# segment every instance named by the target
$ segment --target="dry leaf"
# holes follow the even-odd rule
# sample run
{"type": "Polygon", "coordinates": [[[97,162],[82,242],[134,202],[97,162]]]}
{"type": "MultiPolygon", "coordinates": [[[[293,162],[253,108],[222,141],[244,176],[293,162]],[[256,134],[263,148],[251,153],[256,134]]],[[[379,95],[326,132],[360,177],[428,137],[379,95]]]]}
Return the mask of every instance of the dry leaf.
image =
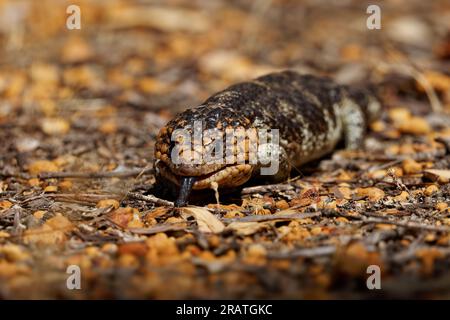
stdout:
{"type": "Polygon", "coordinates": [[[207,233],[221,233],[225,228],[224,224],[211,213],[207,210],[199,207],[190,207],[182,209],[188,214],[191,214],[196,220],[200,231],[207,233]]]}
{"type": "Polygon", "coordinates": [[[441,183],[445,183],[449,182],[450,178],[450,170],[430,169],[426,170],[424,170],[424,176],[428,178],[433,181],[437,181],[441,183]]]}
{"type": "Polygon", "coordinates": [[[133,225],[133,220],[138,220],[134,217],[137,216],[139,212],[137,209],[130,207],[126,207],[124,208],[119,208],[115,210],[110,213],[110,219],[115,223],[123,228],[132,227],[141,227],[141,225],[137,226],[133,225]],[[130,221],[131,225],[129,226],[130,221]]]}

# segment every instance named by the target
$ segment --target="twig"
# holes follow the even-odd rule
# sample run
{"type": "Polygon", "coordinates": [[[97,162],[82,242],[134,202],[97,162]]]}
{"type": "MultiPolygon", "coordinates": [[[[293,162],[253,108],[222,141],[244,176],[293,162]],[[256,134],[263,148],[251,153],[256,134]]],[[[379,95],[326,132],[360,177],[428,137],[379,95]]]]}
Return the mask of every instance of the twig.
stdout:
{"type": "Polygon", "coordinates": [[[20,202],[20,205],[36,200],[44,198],[50,198],[59,201],[73,202],[74,201],[93,203],[96,203],[101,200],[108,199],[117,199],[118,197],[117,195],[105,194],[83,194],[69,193],[67,194],[41,194],[41,195],[28,198],[20,202]]]}
{"type": "Polygon", "coordinates": [[[26,173],[14,172],[1,171],[0,173],[0,177],[2,177],[9,178],[9,177],[22,179],[27,180],[31,178],[31,176],[30,175],[26,173]]]}
{"type": "Polygon", "coordinates": [[[125,171],[96,172],[43,172],[37,176],[41,179],[64,178],[80,178],[91,179],[108,178],[117,177],[121,178],[149,173],[153,173],[153,168],[143,169],[139,168],[125,171]]]}
{"type": "Polygon", "coordinates": [[[397,263],[405,263],[409,260],[415,257],[416,252],[419,247],[420,243],[422,243],[424,239],[424,235],[420,234],[409,246],[408,248],[394,255],[391,259],[393,261],[397,263]]]}
{"type": "Polygon", "coordinates": [[[143,195],[138,193],[130,192],[129,192],[126,197],[138,200],[141,200],[153,203],[157,205],[174,207],[174,203],[173,202],[158,198],[158,197],[151,195],[143,195]]]}
{"type": "Polygon", "coordinates": [[[442,232],[450,232],[450,228],[446,227],[435,226],[408,221],[409,222],[395,221],[379,218],[370,218],[362,219],[363,224],[364,223],[370,223],[389,224],[407,228],[411,229],[415,229],[431,231],[442,232]]]}
{"type": "Polygon", "coordinates": [[[320,246],[322,247],[309,248],[305,248],[293,250],[288,252],[270,253],[268,254],[268,258],[275,259],[286,259],[299,257],[314,258],[312,257],[331,255],[335,253],[336,251],[336,247],[334,246],[320,246]]]}
{"type": "Polygon", "coordinates": [[[311,213],[305,213],[283,214],[260,215],[252,215],[244,217],[236,218],[224,218],[221,220],[227,223],[236,222],[259,222],[279,220],[290,220],[303,219],[321,216],[322,212],[313,212],[311,213]]]}
{"type": "Polygon", "coordinates": [[[129,228],[126,230],[136,234],[149,235],[158,233],[162,232],[175,231],[185,230],[187,225],[183,224],[159,224],[161,225],[156,225],[150,228],[129,228]]]}
{"type": "MultiPolygon", "coordinates": [[[[388,224],[403,227],[410,229],[415,229],[431,231],[442,232],[450,232],[450,228],[423,224],[417,222],[407,221],[408,222],[400,221],[395,221],[377,217],[372,216],[370,212],[362,212],[360,213],[369,217],[359,216],[351,216],[353,220],[358,220],[365,224],[370,223],[388,224]]],[[[332,214],[343,216],[348,216],[344,215],[338,211],[333,211],[332,214]]]]}
{"type": "Polygon", "coordinates": [[[391,161],[383,164],[370,167],[366,170],[361,173],[364,173],[369,172],[373,172],[377,170],[380,170],[385,169],[398,164],[402,162],[407,157],[402,157],[402,158],[391,161]]]}
{"type": "Polygon", "coordinates": [[[242,195],[260,193],[276,192],[280,192],[294,189],[294,187],[290,184],[284,183],[286,184],[280,184],[262,185],[243,188],[241,192],[242,195]]]}

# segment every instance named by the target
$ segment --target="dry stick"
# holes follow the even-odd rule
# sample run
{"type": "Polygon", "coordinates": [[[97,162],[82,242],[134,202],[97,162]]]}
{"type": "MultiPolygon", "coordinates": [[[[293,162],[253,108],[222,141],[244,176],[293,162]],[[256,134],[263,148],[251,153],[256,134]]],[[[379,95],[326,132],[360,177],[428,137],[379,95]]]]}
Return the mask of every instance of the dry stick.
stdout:
{"type": "Polygon", "coordinates": [[[243,188],[241,191],[241,195],[260,193],[275,192],[281,192],[285,191],[292,190],[295,188],[292,184],[294,182],[302,178],[304,176],[300,175],[294,178],[290,179],[289,178],[286,182],[275,184],[271,184],[254,186],[243,188]]]}
{"type": "MultiPolygon", "coordinates": [[[[362,214],[369,216],[367,217],[350,216],[354,219],[366,224],[369,223],[390,224],[410,229],[426,230],[430,231],[443,232],[450,232],[450,228],[446,227],[434,226],[432,225],[422,224],[418,222],[406,221],[396,221],[390,220],[383,218],[370,216],[370,213],[362,212],[362,214]]],[[[340,216],[344,216],[341,212],[337,211],[333,211],[333,213],[340,216]]]]}
{"type": "MultiPolygon", "coordinates": [[[[430,231],[443,232],[450,232],[450,228],[423,224],[417,222],[407,221],[408,222],[400,221],[395,221],[377,217],[370,216],[369,213],[364,213],[364,212],[360,214],[368,215],[369,217],[348,216],[365,224],[370,223],[389,224],[411,229],[426,230],[430,231]]],[[[347,217],[347,216],[338,211],[333,211],[334,214],[341,216],[347,217]]]]}
{"type": "Polygon", "coordinates": [[[409,222],[395,221],[379,218],[368,218],[360,220],[364,223],[372,223],[389,224],[407,228],[412,229],[424,230],[440,232],[450,232],[450,228],[444,227],[435,226],[413,222],[409,222]]]}
{"type": "Polygon", "coordinates": [[[108,178],[117,177],[121,178],[126,177],[137,175],[141,175],[145,173],[153,173],[153,168],[149,168],[145,169],[140,168],[126,171],[120,171],[114,172],[116,171],[106,172],[43,172],[37,176],[41,179],[64,178],[82,178],[91,179],[108,178]]]}
{"type": "Polygon", "coordinates": [[[4,191],[0,192],[0,197],[7,196],[9,196],[17,194],[17,192],[15,191],[4,191]]]}
{"type": "Polygon", "coordinates": [[[335,246],[320,246],[322,247],[308,248],[304,248],[292,250],[288,252],[274,253],[270,253],[269,252],[268,257],[272,259],[286,259],[300,257],[311,258],[319,256],[323,256],[330,255],[334,254],[337,250],[335,246]]]}
{"type": "Polygon", "coordinates": [[[1,172],[0,173],[0,177],[10,178],[9,177],[21,179],[28,180],[32,177],[30,175],[26,173],[10,172],[3,171],[1,172]]]}
{"type": "Polygon", "coordinates": [[[227,223],[236,222],[261,222],[279,220],[288,220],[303,219],[321,216],[322,212],[314,212],[310,213],[305,213],[283,214],[261,215],[254,215],[238,218],[224,218],[221,220],[227,223]]]}
{"type": "Polygon", "coordinates": [[[36,196],[28,198],[19,203],[22,205],[28,202],[44,198],[50,198],[58,201],[69,202],[77,201],[80,202],[96,203],[101,200],[115,198],[113,197],[119,198],[115,195],[99,194],[84,194],[70,193],[65,194],[43,194],[36,196]]]}
{"type": "Polygon", "coordinates": [[[406,249],[401,251],[402,252],[397,253],[392,256],[391,260],[397,263],[404,263],[411,259],[415,257],[416,252],[419,247],[420,243],[424,240],[425,236],[421,233],[406,249]]]}
{"type": "Polygon", "coordinates": [[[373,172],[377,170],[380,170],[385,169],[398,164],[400,163],[408,157],[402,157],[402,158],[391,161],[380,165],[376,165],[368,168],[368,169],[362,172],[361,174],[368,172],[373,172]]]}
{"type": "Polygon", "coordinates": [[[149,235],[154,234],[162,232],[175,231],[186,230],[186,225],[184,224],[159,224],[161,225],[156,225],[150,228],[130,228],[126,230],[130,232],[136,234],[149,235]]]}
{"type": "Polygon", "coordinates": [[[149,202],[159,205],[164,206],[168,206],[173,207],[174,205],[174,203],[173,202],[158,198],[158,197],[151,195],[143,195],[138,193],[130,192],[126,194],[126,196],[133,199],[146,201],[149,202]]]}
{"type": "MultiPolygon", "coordinates": [[[[39,179],[66,178],[88,178],[92,179],[117,177],[122,178],[132,176],[136,176],[135,180],[144,174],[149,173],[154,173],[153,168],[140,168],[126,171],[110,172],[94,172],[90,173],[86,172],[46,172],[39,174],[39,179]]],[[[151,195],[147,196],[142,195],[137,193],[128,193],[122,198],[130,197],[135,199],[142,200],[154,203],[160,205],[169,206],[173,206],[173,202],[167,201],[156,197],[151,195]]],[[[69,194],[65,195],[61,194],[49,195],[43,195],[25,200],[24,203],[38,198],[46,197],[59,198],[60,200],[72,195],[69,194]]],[[[93,195],[101,198],[102,199],[115,198],[120,199],[122,196],[114,195],[93,195]]],[[[77,200],[82,197],[87,195],[76,195],[77,200]]]]}
{"type": "MultiPolygon", "coordinates": [[[[128,189],[125,195],[121,198],[121,202],[128,197],[133,198],[139,200],[143,200],[149,202],[151,202],[158,205],[165,206],[169,206],[173,207],[175,203],[162,199],[158,198],[152,195],[150,195],[146,196],[138,193],[130,192],[131,189],[128,189]]],[[[147,169],[151,169],[153,173],[154,172],[152,168],[147,168],[142,169],[141,170],[135,178],[134,180],[136,183],[136,180],[144,174],[147,169]]]]}
{"type": "Polygon", "coordinates": [[[276,192],[280,192],[295,189],[293,188],[295,187],[290,184],[284,183],[286,184],[280,184],[262,185],[243,188],[241,192],[242,195],[259,193],[276,192]]]}

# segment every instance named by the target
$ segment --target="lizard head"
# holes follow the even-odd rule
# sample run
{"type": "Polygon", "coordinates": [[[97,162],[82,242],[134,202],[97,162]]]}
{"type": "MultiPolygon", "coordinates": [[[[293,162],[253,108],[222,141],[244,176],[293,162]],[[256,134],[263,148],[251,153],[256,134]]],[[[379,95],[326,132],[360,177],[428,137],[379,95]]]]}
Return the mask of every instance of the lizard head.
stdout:
{"type": "Polygon", "coordinates": [[[232,188],[242,185],[250,179],[255,168],[254,164],[249,163],[251,151],[251,144],[258,140],[251,141],[247,130],[251,128],[251,121],[244,116],[233,112],[228,108],[222,108],[216,105],[203,105],[185,111],[177,116],[161,129],[157,137],[155,147],[155,166],[157,174],[177,185],[181,189],[176,205],[184,205],[192,189],[197,190],[219,187],[220,188],[232,188]]]}

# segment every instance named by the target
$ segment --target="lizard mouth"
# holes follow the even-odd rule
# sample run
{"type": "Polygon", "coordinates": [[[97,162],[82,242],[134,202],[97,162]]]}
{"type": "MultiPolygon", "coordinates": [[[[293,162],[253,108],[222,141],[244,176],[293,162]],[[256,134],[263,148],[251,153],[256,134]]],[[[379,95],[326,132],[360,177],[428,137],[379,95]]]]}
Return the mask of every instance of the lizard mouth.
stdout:
{"type": "Polygon", "coordinates": [[[239,164],[223,166],[217,170],[201,175],[184,175],[180,174],[180,171],[176,171],[171,167],[161,161],[157,161],[156,166],[161,176],[167,179],[180,187],[178,197],[175,203],[175,207],[180,207],[186,204],[192,190],[213,189],[218,187],[223,188],[228,188],[240,186],[246,182],[251,178],[253,170],[252,166],[248,164],[239,164]]]}
{"type": "Polygon", "coordinates": [[[192,177],[196,179],[192,183],[191,188],[195,190],[207,189],[212,188],[216,182],[219,188],[228,188],[240,186],[246,182],[251,178],[253,171],[253,166],[249,164],[235,164],[223,166],[211,172],[203,174],[200,172],[195,172],[195,174],[186,174],[184,169],[177,170],[161,161],[157,161],[156,166],[159,171],[160,175],[169,180],[180,187],[183,186],[183,179],[187,177],[192,177]]]}

